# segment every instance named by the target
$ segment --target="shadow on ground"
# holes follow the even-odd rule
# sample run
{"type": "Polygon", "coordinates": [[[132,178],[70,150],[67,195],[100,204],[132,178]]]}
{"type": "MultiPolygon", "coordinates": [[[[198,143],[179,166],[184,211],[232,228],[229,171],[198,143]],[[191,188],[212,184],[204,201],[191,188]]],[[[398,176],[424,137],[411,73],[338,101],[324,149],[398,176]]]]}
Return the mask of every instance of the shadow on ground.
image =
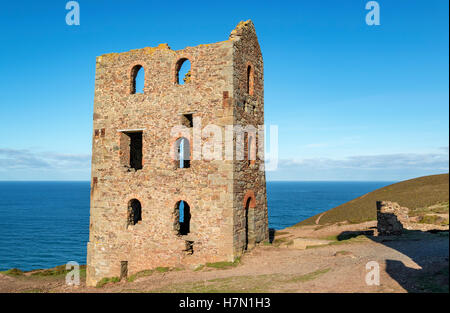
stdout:
{"type": "Polygon", "coordinates": [[[276,230],[272,228],[269,228],[269,243],[272,243],[274,241],[275,235],[276,230]]]}
{"type": "Polygon", "coordinates": [[[413,268],[406,265],[401,260],[387,259],[385,264],[387,274],[401,285],[406,291],[415,293],[420,292],[449,292],[449,232],[440,230],[421,231],[417,230],[409,230],[403,229],[401,235],[383,236],[374,236],[375,229],[366,231],[347,231],[343,232],[337,236],[337,241],[348,240],[363,235],[375,242],[382,244],[399,252],[408,257],[416,264],[418,268],[413,268]]]}

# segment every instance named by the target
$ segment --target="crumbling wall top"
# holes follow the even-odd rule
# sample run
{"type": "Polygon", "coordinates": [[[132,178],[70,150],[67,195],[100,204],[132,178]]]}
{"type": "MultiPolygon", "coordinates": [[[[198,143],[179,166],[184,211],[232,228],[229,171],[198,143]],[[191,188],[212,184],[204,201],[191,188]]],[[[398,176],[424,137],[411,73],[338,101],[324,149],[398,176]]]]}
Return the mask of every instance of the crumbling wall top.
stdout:
{"type": "MultiPolygon", "coordinates": [[[[189,49],[190,47],[185,48],[180,50],[172,50],[167,43],[162,43],[155,47],[146,47],[139,49],[133,49],[125,52],[117,53],[109,53],[101,55],[97,57],[97,63],[104,63],[115,62],[119,56],[130,54],[140,53],[150,55],[158,51],[165,52],[170,52],[175,53],[182,50],[189,49]]],[[[196,47],[202,47],[211,45],[215,44],[219,44],[228,41],[238,39],[245,34],[251,33],[256,35],[256,31],[253,22],[250,20],[239,22],[236,27],[232,31],[229,36],[228,40],[217,42],[215,43],[201,44],[196,47]]]]}
{"type": "Polygon", "coordinates": [[[256,34],[256,31],[253,22],[250,20],[246,20],[248,21],[243,21],[239,22],[235,29],[230,33],[229,40],[235,39],[241,36],[246,32],[252,32],[256,34]]]}
{"type": "Polygon", "coordinates": [[[101,55],[97,57],[97,63],[112,61],[116,59],[121,55],[122,55],[139,52],[139,53],[148,54],[152,54],[156,52],[157,51],[171,51],[176,52],[170,48],[167,43],[162,43],[155,47],[146,47],[139,49],[134,49],[126,52],[118,53],[109,53],[101,55]]]}

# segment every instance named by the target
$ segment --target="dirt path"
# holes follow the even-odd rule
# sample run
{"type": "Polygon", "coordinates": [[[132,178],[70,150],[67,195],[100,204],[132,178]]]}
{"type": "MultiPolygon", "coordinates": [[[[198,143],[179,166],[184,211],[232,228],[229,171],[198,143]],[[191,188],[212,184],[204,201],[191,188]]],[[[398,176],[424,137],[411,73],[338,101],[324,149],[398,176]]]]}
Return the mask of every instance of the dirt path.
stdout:
{"type": "Polygon", "coordinates": [[[315,221],[315,224],[318,225],[322,216],[327,212],[323,212],[323,213],[319,215],[315,221]]]}
{"type": "Polygon", "coordinates": [[[400,239],[396,239],[356,236],[373,228],[373,222],[364,224],[322,227],[312,226],[285,229],[279,237],[290,239],[299,237],[320,238],[345,234],[345,240],[335,241],[330,245],[302,250],[294,249],[283,240],[280,244],[262,245],[245,254],[238,266],[227,269],[217,269],[205,268],[199,271],[187,270],[154,273],[149,276],[140,278],[132,282],[111,283],[99,288],[86,287],[83,281],[78,288],[66,286],[63,278],[48,278],[12,277],[0,274],[0,292],[214,292],[218,291],[225,292],[396,292],[421,291],[422,285],[429,289],[430,283],[425,279],[437,276],[443,268],[447,268],[446,284],[448,289],[448,267],[449,245],[448,234],[413,233],[400,239]],[[367,286],[365,278],[368,272],[365,265],[371,261],[379,262],[380,270],[380,285],[367,286]]]}

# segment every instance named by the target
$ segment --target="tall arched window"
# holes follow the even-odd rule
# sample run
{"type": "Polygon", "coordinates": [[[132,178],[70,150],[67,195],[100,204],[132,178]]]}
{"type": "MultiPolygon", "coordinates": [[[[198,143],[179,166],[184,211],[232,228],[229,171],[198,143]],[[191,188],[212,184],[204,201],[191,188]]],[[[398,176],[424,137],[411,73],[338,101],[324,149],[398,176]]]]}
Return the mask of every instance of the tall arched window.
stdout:
{"type": "Polygon", "coordinates": [[[180,137],[182,138],[177,139],[175,143],[175,157],[177,168],[189,168],[190,166],[190,144],[188,139],[184,137],[180,137]]]}
{"type": "Polygon", "coordinates": [[[256,141],[255,134],[253,133],[245,133],[244,137],[245,143],[244,141],[244,146],[245,152],[244,150],[245,156],[245,160],[247,161],[247,165],[251,165],[255,163],[256,157],[256,141]]]}
{"type": "Polygon", "coordinates": [[[190,233],[190,221],[191,219],[190,208],[187,202],[182,200],[176,203],[174,215],[175,219],[174,225],[175,229],[176,230],[178,235],[186,235],[190,233]]]}
{"type": "Polygon", "coordinates": [[[132,68],[131,73],[131,94],[142,93],[144,93],[145,77],[145,71],[142,65],[136,65],[132,68]]]}
{"type": "Polygon", "coordinates": [[[128,225],[136,225],[138,222],[142,220],[142,210],[140,201],[136,199],[131,199],[128,204],[128,225]]]}
{"type": "Polygon", "coordinates": [[[244,235],[242,245],[243,251],[248,250],[249,246],[253,246],[255,242],[255,216],[256,198],[254,193],[252,190],[248,190],[244,195],[243,204],[242,220],[244,235]]]}
{"type": "Polygon", "coordinates": [[[177,61],[176,66],[175,73],[176,71],[176,83],[179,85],[188,84],[191,80],[191,64],[188,58],[182,58],[177,61]]]}
{"type": "Polygon", "coordinates": [[[254,144],[253,140],[254,140],[253,136],[249,136],[248,139],[248,165],[250,165],[254,163],[255,159],[255,153],[254,148],[253,146],[254,144]]]}
{"type": "Polygon", "coordinates": [[[248,65],[247,68],[246,86],[246,91],[249,95],[253,95],[254,83],[254,73],[253,69],[251,65],[248,65]]]}

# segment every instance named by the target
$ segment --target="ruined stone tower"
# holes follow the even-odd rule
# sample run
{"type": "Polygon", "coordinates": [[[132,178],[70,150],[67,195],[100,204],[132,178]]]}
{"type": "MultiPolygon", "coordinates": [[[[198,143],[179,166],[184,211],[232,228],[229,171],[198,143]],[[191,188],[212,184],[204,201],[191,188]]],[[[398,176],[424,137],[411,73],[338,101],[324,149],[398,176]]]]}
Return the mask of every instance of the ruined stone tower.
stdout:
{"type": "Polygon", "coordinates": [[[258,243],[268,239],[268,222],[263,148],[264,138],[263,127],[255,132],[250,130],[264,124],[263,61],[253,22],[239,22],[226,41],[173,51],[167,44],[124,52],[107,54],[97,57],[96,68],[93,133],[90,226],[87,261],[87,284],[92,286],[104,277],[122,277],[147,269],[158,267],[195,266],[208,262],[233,261],[245,251],[258,243]],[[143,92],[136,91],[136,76],[141,69],[145,74],[143,92]],[[179,71],[181,66],[188,59],[191,65],[182,85],[179,71]],[[226,130],[240,127],[245,129],[243,136],[233,132],[230,137],[226,130]],[[243,156],[239,157],[238,146],[244,146],[243,156]],[[214,151],[215,159],[209,156],[208,151],[214,151]]]}

